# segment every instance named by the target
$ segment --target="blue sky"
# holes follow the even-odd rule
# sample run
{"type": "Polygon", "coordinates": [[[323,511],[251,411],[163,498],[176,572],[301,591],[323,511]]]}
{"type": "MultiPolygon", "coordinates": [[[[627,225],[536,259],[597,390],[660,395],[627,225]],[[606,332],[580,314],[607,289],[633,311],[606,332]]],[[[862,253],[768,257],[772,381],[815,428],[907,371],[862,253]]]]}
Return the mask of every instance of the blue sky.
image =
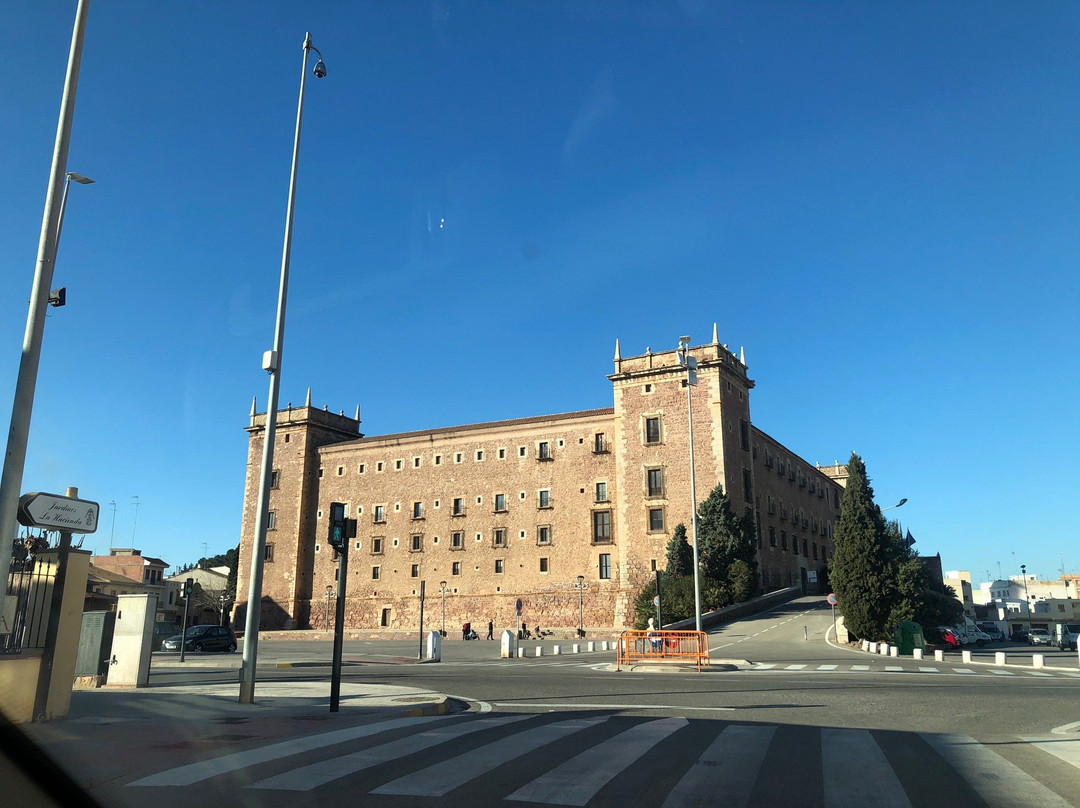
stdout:
{"type": "MultiPolygon", "coordinates": [[[[23,489],[62,492],[69,484],[103,505],[102,529],[86,545],[107,550],[116,501],[115,541],[181,564],[238,542],[251,397],[267,405],[261,355],[271,344],[303,35],[310,30],[330,75],[307,86],[281,399],[352,411],[359,402],[368,434],[609,406],[614,339],[627,355],[674,346],[682,333],[706,343],[716,321],[722,342],[747,348],[754,423],[809,460],[825,463],[863,455],[882,506],[910,499],[898,514],[923,551],[975,574],[1080,572],[1080,530],[1077,525],[1080,376],[1080,11],[1075,3],[535,2],[158,2],[94,0],[90,12],[68,168],[98,181],[71,191],[54,285],[68,287],[68,306],[49,312],[23,489]]],[[[75,0],[5,0],[0,12],[0,127],[0,417],[9,418],[75,8],[75,0]]]]}

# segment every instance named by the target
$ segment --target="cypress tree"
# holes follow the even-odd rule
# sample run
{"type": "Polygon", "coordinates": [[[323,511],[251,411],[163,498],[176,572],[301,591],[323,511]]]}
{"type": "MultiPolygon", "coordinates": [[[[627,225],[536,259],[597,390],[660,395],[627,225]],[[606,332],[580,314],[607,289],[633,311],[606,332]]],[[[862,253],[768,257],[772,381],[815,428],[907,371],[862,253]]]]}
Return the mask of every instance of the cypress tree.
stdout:
{"type": "Polygon", "coordinates": [[[727,582],[730,564],[738,560],[745,561],[753,573],[755,566],[755,546],[753,522],[750,516],[738,517],[732,509],[730,501],[719,483],[698,508],[699,561],[703,574],[715,582],[727,582]]]}
{"type": "Polygon", "coordinates": [[[693,570],[693,551],[687,539],[686,526],[680,522],[675,528],[672,536],[667,546],[667,559],[666,574],[671,576],[680,577],[691,575],[693,570]]]}

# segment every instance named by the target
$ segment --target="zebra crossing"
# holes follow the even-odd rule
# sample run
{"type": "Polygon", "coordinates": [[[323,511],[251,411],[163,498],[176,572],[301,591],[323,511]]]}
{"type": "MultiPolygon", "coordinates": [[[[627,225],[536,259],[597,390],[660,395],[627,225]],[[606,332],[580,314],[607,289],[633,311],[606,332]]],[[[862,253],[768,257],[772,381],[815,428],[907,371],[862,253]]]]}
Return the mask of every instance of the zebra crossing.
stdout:
{"type": "Polygon", "coordinates": [[[932,666],[923,665],[913,669],[897,665],[886,665],[877,669],[867,665],[851,665],[823,664],[815,666],[799,663],[754,663],[752,671],[835,673],[856,672],[869,672],[972,675],[983,674],[1005,677],[1024,677],[1070,679],[1080,679],[1080,672],[1013,669],[1008,669],[986,666],[977,670],[965,667],[954,667],[946,665],[932,666]]]}
{"type": "Polygon", "coordinates": [[[583,806],[593,805],[742,806],[788,805],[833,808],[952,806],[1080,808],[1080,736],[1011,736],[985,744],[963,735],[738,723],[678,717],[644,718],[608,712],[494,713],[388,719],[248,749],[145,776],[126,785],[165,805],[165,789],[181,787],[184,802],[225,800],[231,788],[237,801],[292,806],[299,794],[329,789],[319,800],[341,791],[354,799],[361,793],[404,799],[452,796],[459,802],[583,806]],[[1032,775],[1032,771],[1053,771],[1053,776],[1032,775]],[[192,788],[207,788],[208,799],[192,788]]]}

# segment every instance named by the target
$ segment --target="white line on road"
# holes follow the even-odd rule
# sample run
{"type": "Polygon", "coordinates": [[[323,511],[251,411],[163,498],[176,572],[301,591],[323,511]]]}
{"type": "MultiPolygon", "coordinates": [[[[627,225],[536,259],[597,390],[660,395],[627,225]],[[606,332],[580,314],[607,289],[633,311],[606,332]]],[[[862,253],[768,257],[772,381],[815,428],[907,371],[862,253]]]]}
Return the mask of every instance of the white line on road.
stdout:
{"type": "Polygon", "coordinates": [[[930,673],[937,673],[939,672],[938,668],[932,667],[919,667],[919,672],[930,673]]]}
{"type": "Polygon", "coordinates": [[[851,668],[852,671],[869,671],[869,665],[852,665],[851,668]]]}
{"type": "Polygon", "coordinates": [[[830,808],[862,808],[871,805],[881,808],[911,808],[911,804],[894,771],[868,730],[821,729],[821,739],[825,803],[830,808]],[[849,772],[858,772],[857,776],[844,776],[849,772]]]}
{"type": "Polygon", "coordinates": [[[1023,736],[1022,740],[1029,742],[1038,748],[1062,760],[1080,770],[1080,739],[1064,739],[1059,736],[1041,736],[1037,737],[1023,736]]]}
{"type": "Polygon", "coordinates": [[[697,760],[667,797],[662,808],[744,808],[761,771],[762,764],[776,730],[776,726],[747,726],[733,725],[727,727],[697,760]],[[722,782],[722,788],[717,788],[718,782],[722,782]]]}
{"type": "Polygon", "coordinates": [[[904,672],[904,668],[899,666],[886,666],[884,670],[887,672],[904,672]]]}
{"type": "Polygon", "coordinates": [[[817,670],[824,671],[831,671],[836,669],[839,666],[835,664],[828,664],[824,665],[819,665],[817,670]]]}
{"type": "Polygon", "coordinates": [[[794,664],[786,666],[785,670],[802,670],[808,666],[805,664],[794,664]]]}
{"type": "Polygon", "coordinates": [[[636,704],[623,703],[615,704],[532,702],[525,704],[518,702],[494,702],[494,706],[520,708],[534,708],[538,711],[543,711],[549,708],[571,708],[588,709],[627,710],[646,709],[712,711],[735,711],[734,707],[713,707],[678,705],[636,704]]]}

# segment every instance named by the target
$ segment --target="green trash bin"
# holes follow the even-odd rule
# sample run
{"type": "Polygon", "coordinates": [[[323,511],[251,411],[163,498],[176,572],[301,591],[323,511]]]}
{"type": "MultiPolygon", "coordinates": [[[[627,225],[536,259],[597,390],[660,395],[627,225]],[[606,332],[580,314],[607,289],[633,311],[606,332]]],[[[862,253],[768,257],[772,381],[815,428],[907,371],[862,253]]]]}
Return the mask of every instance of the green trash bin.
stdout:
{"type": "Polygon", "coordinates": [[[912,655],[914,649],[925,649],[925,642],[921,626],[916,622],[906,621],[899,624],[895,633],[895,644],[900,655],[912,655]]]}

